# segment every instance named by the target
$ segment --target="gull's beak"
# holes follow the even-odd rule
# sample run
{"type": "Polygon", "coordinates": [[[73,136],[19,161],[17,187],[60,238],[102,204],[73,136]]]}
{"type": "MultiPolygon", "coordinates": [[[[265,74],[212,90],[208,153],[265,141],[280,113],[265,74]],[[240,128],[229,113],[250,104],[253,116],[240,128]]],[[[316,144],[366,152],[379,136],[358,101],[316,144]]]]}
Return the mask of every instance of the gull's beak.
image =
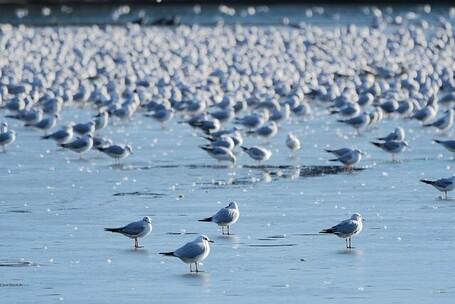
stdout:
{"type": "Polygon", "coordinates": [[[215,242],[212,240],[208,240],[208,242],[213,243],[215,242]]]}

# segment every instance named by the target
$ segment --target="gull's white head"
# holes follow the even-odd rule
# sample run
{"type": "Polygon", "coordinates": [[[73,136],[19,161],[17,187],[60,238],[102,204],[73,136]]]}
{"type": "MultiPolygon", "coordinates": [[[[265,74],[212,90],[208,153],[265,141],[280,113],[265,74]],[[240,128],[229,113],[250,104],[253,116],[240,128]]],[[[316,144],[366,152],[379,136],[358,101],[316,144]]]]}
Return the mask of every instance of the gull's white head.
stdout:
{"type": "Polygon", "coordinates": [[[213,241],[208,238],[209,237],[205,235],[201,235],[197,237],[196,240],[196,241],[201,242],[207,241],[206,242],[214,243],[213,241]]]}
{"type": "Polygon", "coordinates": [[[126,145],[125,148],[127,151],[130,151],[128,152],[132,154],[133,152],[133,150],[131,146],[130,145],[126,145]]]}
{"type": "Polygon", "coordinates": [[[225,208],[232,209],[238,209],[238,207],[237,203],[233,201],[234,202],[230,202],[228,206],[225,208]]]}
{"type": "Polygon", "coordinates": [[[352,220],[359,221],[363,221],[363,220],[362,216],[358,213],[356,213],[352,215],[350,219],[352,220]]]}
{"type": "Polygon", "coordinates": [[[363,155],[364,155],[364,153],[358,149],[354,149],[353,151],[358,154],[363,155]]]}
{"type": "Polygon", "coordinates": [[[148,223],[151,224],[151,218],[147,216],[143,218],[143,221],[148,223]]]}

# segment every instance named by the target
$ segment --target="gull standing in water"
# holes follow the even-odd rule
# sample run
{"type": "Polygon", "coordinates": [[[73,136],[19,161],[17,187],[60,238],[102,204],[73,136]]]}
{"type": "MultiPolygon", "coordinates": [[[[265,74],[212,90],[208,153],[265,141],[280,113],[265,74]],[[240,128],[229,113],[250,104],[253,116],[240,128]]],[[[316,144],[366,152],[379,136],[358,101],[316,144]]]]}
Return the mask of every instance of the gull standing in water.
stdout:
{"type": "Polygon", "coordinates": [[[237,222],[239,218],[240,213],[239,212],[238,206],[236,202],[230,202],[229,205],[221,209],[214,215],[210,217],[200,220],[198,221],[203,222],[211,222],[215,223],[219,226],[221,226],[223,236],[225,234],[224,229],[224,227],[227,227],[227,235],[230,235],[230,226],[237,222]]]}
{"type": "Polygon", "coordinates": [[[442,178],[434,181],[422,179],[420,181],[426,184],[432,185],[432,186],[443,193],[442,198],[447,200],[448,198],[448,192],[454,190],[455,188],[455,176],[447,178],[442,178]]]}
{"type": "Polygon", "coordinates": [[[352,248],[352,237],[358,234],[362,231],[363,227],[363,219],[361,215],[357,213],[352,215],[350,219],[342,221],[337,225],[327,229],[323,229],[320,233],[330,234],[334,234],[339,237],[345,239],[346,243],[346,248],[352,248]]]}
{"type": "Polygon", "coordinates": [[[117,228],[106,228],[103,230],[115,233],[119,233],[127,237],[134,239],[135,243],[134,244],[135,249],[143,247],[138,245],[138,238],[143,238],[150,234],[152,230],[152,226],[150,217],[146,216],[141,221],[133,222],[123,227],[117,228]]]}
{"type": "Polygon", "coordinates": [[[172,252],[164,252],[159,254],[167,256],[173,256],[178,258],[187,264],[190,264],[190,272],[193,272],[191,264],[195,264],[195,271],[199,273],[198,267],[198,263],[203,261],[209,255],[210,251],[210,247],[209,243],[213,243],[214,242],[204,235],[199,235],[194,241],[186,243],[185,245],[172,252]]]}

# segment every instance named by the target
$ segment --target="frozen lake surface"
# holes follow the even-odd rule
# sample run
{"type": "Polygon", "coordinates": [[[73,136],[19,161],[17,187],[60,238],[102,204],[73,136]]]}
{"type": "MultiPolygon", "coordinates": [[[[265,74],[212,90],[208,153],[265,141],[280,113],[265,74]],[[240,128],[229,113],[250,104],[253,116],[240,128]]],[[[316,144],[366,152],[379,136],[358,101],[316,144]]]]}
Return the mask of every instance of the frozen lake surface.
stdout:
{"type": "MultiPolygon", "coordinates": [[[[1,284],[21,284],[0,289],[5,302],[51,302],[55,301],[96,303],[123,301],[137,302],[145,298],[168,303],[188,301],[219,302],[238,301],[244,303],[307,299],[313,302],[338,302],[398,303],[407,298],[415,303],[449,303],[453,298],[455,287],[450,279],[455,273],[451,265],[455,250],[453,240],[455,204],[453,200],[441,202],[434,189],[418,182],[419,178],[449,176],[453,173],[451,155],[430,142],[435,134],[423,131],[413,122],[404,125],[410,135],[410,150],[402,155],[402,163],[391,163],[387,155],[367,143],[367,139],[383,134],[397,125],[396,121],[387,122],[379,129],[362,136],[345,138],[337,135],[352,132],[321,116],[300,124],[286,124],[284,130],[294,130],[302,139],[303,149],[294,161],[278,153],[267,165],[328,165],[328,156],[322,149],[328,145],[338,147],[350,142],[370,155],[362,164],[365,170],[326,176],[298,177],[298,172],[281,178],[266,173],[277,169],[241,168],[252,163],[243,154],[236,169],[212,167],[215,163],[195,146],[203,141],[188,128],[173,123],[166,132],[149,120],[137,120],[126,125],[104,131],[106,135],[135,144],[136,153],[123,162],[123,167],[113,167],[110,160],[91,151],[82,161],[69,152],[57,151],[53,143],[40,141],[33,130],[21,130],[21,136],[6,155],[1,155],[1,267],[2,275],[1,284]],[[171,250],[194,238],[190,233],[205,233],[215,240],[211,254],[202,267],[206,272],[190,275],[186,266],[176,259],[159,256],[158,252],[171,250]],[[321,229],[347,217],[354,212],[361,212],[366,219],[364,232],[354,240],[355,249],[345,250],[343,240],[332,236],[313,235],[321,229]],[[131,240],[104,232],[103,227],[122,225],[145,215],[152,216],[154,229],[151,235],[142,241],[145,248],[133,251],[131,240]],[[241,218],[232,228],[234,235],[222,237],[214,224],[197,222],[225,205],[228,200],[235,200],[240,204],[241,218]]],[[[272,143],[273,151],[284,150],[284,132],[280,132],[272,143]]]]}
{"type": "MultiPolygon", "coordinates": [[[[276,303],[280,301],[319,303],[452,303],[455,296],[455,269],[452,265],[455,254],[454,232],[455,198],[443,202],[435,189],[419,182],[421,178],[433,179],[453,175],[455,163],[450,152],[433,143],[432,139],[441,137],[435,130],[422,128],[416,121],[391,118],[385,120],[376,128],[357,136],[352,129],[339,123],[315,102],[312,116],[302,121],[294,120],[283,123],[278,134],[267,145],[273,152],[272,158],[259,167],[240,151],[236,167],[220,166],[197,146],[206,143],[190,126],[177,123],[177,116],[163,130],[159,124],[139,114],[127,123],[117,121],[99,132],[117,142],[132,144],[135,153],[117,165],[105,155],[90,150],[81,161],[73,152],[59,150],[53,142],[41,140],[39,131],[24,128],[23,124],[0,115],[19,134],[17,139],[0,158],[0,298],[2,303],[144,303],[276,303]],[[177,259],[160,256],[159,252],[172,250],[195,238],[196,233],[204,233],[215,241],[210,256],[203,262],[201,273],[188,273],[188,267],[177,259]],[[363,232],[353,240],[354,249],[345,249],[344,241],[332,235],[318,235],[321,229],[331,226],[359,211],[366,220],[363,232]],[[134,250],[130,239],[103,231],[105,227],[121,226],[145,216],[152,217],[153,232],[140,242],[145,248],[134,250]],[[410,148],[399,155],[400,163],[390,162],[391,157],[368,142],[386,134],[401,125],[406,131],[410,148]],[[233,235],[224,237],[214,224],[198,222],[234,200],[238,202],[241,215],[238,223],[232,226],[233,235]],[[367,154],[352,174],[328,161],[331,157],[324,148],[357,147],[367,154]],[[285,145],[286,135],[291,130],[302,140],[302,149],[292,158],[285,145]]],[[[96,111],[69,106],[62,113],[62,123],[88,120],[96,111]]],[[[264,143],[253,137],[246,137],[247,146],[264,143]]]]}

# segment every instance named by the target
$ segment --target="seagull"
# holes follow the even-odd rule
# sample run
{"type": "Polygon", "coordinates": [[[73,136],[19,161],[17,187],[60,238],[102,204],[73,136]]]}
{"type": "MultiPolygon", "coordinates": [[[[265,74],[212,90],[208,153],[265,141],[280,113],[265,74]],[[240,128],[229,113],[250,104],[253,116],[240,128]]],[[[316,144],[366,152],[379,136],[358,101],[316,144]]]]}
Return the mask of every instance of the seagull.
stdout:
{"type": "Polygon", "coordinates": [[[33,124],[38,122],[42,119],[43,115],[43,112],[41,108],[37,108],[37,109],[26,110],[26,109],[23,110],[14,115],[8,115],[4,116],[6,117],[22,121],[26,123],[33,124]]]}
{"type": "Polygon", "coordinates": [[[395,154],[400,153],[405,150],[405,149],[408,145],[409,144],[405,141],[388,141],[384,142],[370,142],[374,145],[380,148],[384,151],[392,154],[392,161],[395,161],[395,154]]]}
{"type": "Polygon", "coordinates": [[[95,128],[95,130],[99,130],[104,128],[107,127],[109,120],[109,114],[107,111],[103,111],[94,116],[95,128]]]}
{"type": "Polygon", "coordinates": [[[174,115],[174,111],[172,108],[170,109],[164,107],[155,110],[148,113],[144,114],[144,116],[153,118],[154,119],[160,123],[163,126],[164,123],[172,119],[174,115]]]}
{"type": "Polygon", "coordinates": [[[435,127],[441,131],[441,132],[445,132],[449,130],[452,127],[454,119],[454,111],[453,109],[449,109],[444,116],[441,117],[435,121],[431,123],[422,125],[425,127],[435,127]]]}
{"type": "Polygon", "coordinates": [[[1,126],[0,137],[0,145],[2,148],[2,152],[5,153],[6,151],[6,146],[7,146],[15,141],[16,137],[16,135],[15,131],[11,130],[8,130],[8,126],[7,123],[3,122],[1,126]]]}
{"type": "Polygon", "coordinates": [[[221,209],[214,215],[210,217],[200,220],[198,221],[203,222],[211,222],[215,223],[219,226],[221,226],[223,236],[225,234],[224,229],[224,227],[227,227],[227,235],[230,235],[230,226],[237,222],[239,218],[240,213],[239,212],[238,206],[236,202],[230,202],[229,205],[221,209]]]}
{"type": "Polygon", "coordinates": [[[339,156],[338,155],[336,159],[331,159],[328,161],[339,161],[344,164],[347,168],[348,170],[352,170],[354,165],[358,163],[361,159],[363,154],[364,153],[357,149],[351,150],[350,148],[347,152],[339,156]]]}
{"type": "Polygon", "coordinates": [[[73,125],[73,131],[81,135],[89,134],[94,134],[95,130],[96,130],[95,127],[96,123],[93,121],[89,121],[91,122],[84,123],[80,123],[73,125]]]}
{"type": "Polygon", "coordinates": [[[113,143],[111,139],[103,137],[94,136],[93,139],[93,148],[106,148],[112,145],[113,143]]]}
{"type": "Polygon", "coordinates": [[[70,142],[73,136],[73,127],[71,126],[66,126],[61,129],[51,134],[40,137],[43,139],[52,139],[61,145],[70,142]]]}
{"type": "Polygon", "coordinates": [[[236,157],[232,151],[230,149],[220,146],[204,145],[206,146],[200,146],[201,149],[205,150],[208,154],[214,158],[219,161],[227,161],[231,162],[235,164],[236,162],[236,157]]]}
{"type": "Polygon", "coordinates": [[[42,130],[44,130],[44,135],[47,135],[47,131],[54,127],[56,125],[57,121],[59,118],[59,114],[55,114],[49,117],[45,118],[44,118],[39,121],[35,123],[24,123],[26,124],[23,126],[29,127],[33,127],[42,130]]]}
{"type": "Polygon", "coordinates": [[[424,107],[414,113],[410,118],[413,118],[418,120],[423,124],[424,124],[429,121],[430,121],[437,115],[438,107],[437,105],[428,102],[427,106],[424,107]]]}
{"type": "Polygon", "coordinates": [[[235,117],[235,113],[233,109],[231,108],[227,108],[229,109],[223,109],[216,112],[210,113],[208,114],[214,118],[215,118],[221,122],[219,123],[225,123],[230,121],[235,117]]]}
{"type": "Polygon", "coordinates": [[[259,127],[267,121],[269,117],[269,111],[265,110],[258,113],[253,113],[245,116],[241,118],[236,118],[234,122],[238,123],[251,130],[259,127]]]}
{"type": "Polygon", "coordinates": [[[367,126],[370,122],[370,118],[369,114],[368,114],[364,112],[364,113],[350,119],[344,120],[336,120],[339,122],[350,125],[351,126],[356,129],[357,133],[359,133],[359,130],[362,129],[367,126]]]}
{"type": "Polygon", "coordinates": [[[301,144],[300,141],[296,135],[295,135],[291,132],[289,132],[287,136],[286,143],[286,145],[290,150],[295,151],[299,150],[301,148],[301,144]]]}
{"type": "Polygon", "coordinates": [[[127,157],[131,154],[133,153],[132,147],[129,145],[125,145],[123,146],[114,144],[106,147],[99,146],[97,149],[98,150],[117,160],[122,159],[127,157]]]}
{"type": "Polygon", "coordinates": [[[258,162],[258,165],[261,161],[265,161],[267,160],[271,157],[272,153],[271,151],[262,147],[256,146],[251,147],[249,148],[242,146],[241,145],[242,150],[246,152],[250,157],[258,162]]]}
{"type": "Polygon", "coordinates": [[[269,139],[277,134],[278,130],[278,126],[277,126],[276,122],[273,121],[269,124],[271,125],[265,125],[253,131],[248,131],[245,133],[262,137],[266,139],[269,139]]]}
{"type": "Polygon", "coordinates": [[[339,237],[345,239],[346,243],[346,248],[352,248],[352,237],[358,234],[362,231],[363,227],[363,219],[361,215],[357,213],[352,215],[350,219],[342,221],[337,225],[327,229],[323,229],[320,233],[330,234],[334,234],[339,237]]]}
{"type": "Polygon", "coordinates": [[[88,151],[92,148],[93,144],[93,137],[91,134],[87,134],[81,137],[80,137],[73,141],[69,143],[62,144],[60,145],[61,147],[69,149],[74,152],[79,153],[81,160],[82,158],[82,154],[88,151]]]}
{"type": "Polygon", "coordinates": [[[455,140],[438,140],[434,139],[433,141],[436,143],[440,144],[449,151],[451,152],[455,152],[455,140]]]}
{"type": "Polygon", "coordinates": [[[214,118],[210,119],[212,120],[203,120],[197,121],[193,123],[193,126],[198,128],[202,130],[204,133],[209,134],[212,132],[215,132],[219,130],[221,126],[221,125],[218,119],[214,118]]]}
{"type": "Polygon", "coordinates": [[[405,138],[405,132],[403,128],[399,127],[392,132],[386,136],[377,138],[377,140],[386,141],[403,141],[405,138]]]}
{"type": "Polygon", "coordinates": [[[443,178],[433,181],[421,179],[420,181],[426,184],[432,185],[432,186],[443,193],[442,198],[443,199],[448,199],[448,192],[454,190],[455,188],[455,176],[448,178],[443,178]]]}
{"type": "Polygon", "coordinates": [[[339,157],[349,152],[352,152],[352,149],[348,148],[342,148],[333,150],[327,149],[325,150],[326,152],[334,154],[337,157],[339,157]]]}
{"type": "Polygon", "coordinates": [[[208,136],[204,136],[202,137],[210,141],[211,143],[210,145],[213,147],[224,147],[230,150],[233,150],[235,146],[235,143],[233,139],[229,136],[224,135],[219,137],[208,136]]]}
{"type": "Polygon", "coordinates": [[[185,263],[190,265],[190,272],[193,272],[191,265],[195,263],[196,270],[194,271],[199,272],[198,267],[198,263],[204,260],[209,255],[210,251],[210,247],[209,243],[213,243],[214,242],[204,235],[199,235],[194,241],[186,243],[185,245],[172,252],[164,252],[159,254],[167,256],[172,256],[176,257],[180,259],[185,263]]]}
{"type": "Polygon", "coordinates": [[[110,232],[123,234],[125,236],[134,239],[135,243],[133,248],[141,248],[144,246],[139,246],[138,242],[138,238],[142,238],[150,234],[152,230],[152,226],[150,217],[146,216],[141,221],[133,222],[123,227],[117,228],[107,228],[103,229],[110,232]]]}

